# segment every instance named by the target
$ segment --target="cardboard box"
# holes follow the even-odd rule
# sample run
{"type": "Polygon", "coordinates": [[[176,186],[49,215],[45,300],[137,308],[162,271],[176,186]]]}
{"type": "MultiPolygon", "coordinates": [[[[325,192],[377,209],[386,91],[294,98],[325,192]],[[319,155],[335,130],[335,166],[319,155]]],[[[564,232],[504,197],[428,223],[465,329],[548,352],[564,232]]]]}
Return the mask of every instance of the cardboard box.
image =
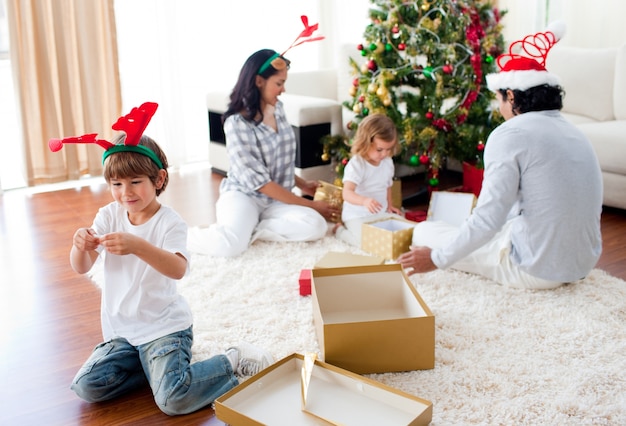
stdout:
{"type": "Polygon", "coordinates": [[[417,292],[399,264],[388,264],[372,266],[320,269],[312,270],[313,319],[323,361],[360,374],[432,369],[435,364],[435,322],[433,314],[417,292]]]}
{"type": "Polygon", "coordinates": [[[413,229],[417,223],[400,217],[395,218],[382,219],[371,222],[364,223],[362,226],[361,245],[361,249],[389,260],[394,260],[402,254],[408,251],[412,241],[413,229]]]}
{"type": "Polygon", "coordinates": [[[436,221],[442,221],[455,226],[460,226],[470,215],[477,202],[476,196],[472,193],[439,191],[432,192],[427,215],[427,220],[436,221]]]}
{"type": "Polygon", "coordinates": [[[274,426],[323,425],[333,424],[350,425],[428,425],[432,419],[432,402],[392,388],[375,381],[320,361],[315,361],[308,388],[306,402],[306,412],[302,410],[302,368],[304,361],[303,355],[293,354],[277,362],[218,398],[215,402],[215,410],[217,418],[227,424],[234,426],[251,426],[270,425],[274,426]]]}

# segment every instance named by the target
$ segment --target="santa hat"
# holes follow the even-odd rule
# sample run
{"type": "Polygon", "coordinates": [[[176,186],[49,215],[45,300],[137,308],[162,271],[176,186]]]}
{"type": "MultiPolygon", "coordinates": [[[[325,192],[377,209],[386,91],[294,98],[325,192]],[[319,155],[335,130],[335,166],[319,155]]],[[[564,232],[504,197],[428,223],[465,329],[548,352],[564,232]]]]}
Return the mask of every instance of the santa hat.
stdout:
{"type": "Polygon", "coordinates": [[[494,92],[501,89],[524,90],[541,85],[560,86],[560,81],[559,77],[548,72],[545,66],[547,55],[551,48],[561,39],[565,32],[565,23],[560,20],[549,25],[546,31],[527,36],[520,40],[514,42],[510,45],[508,53],[500,55],[496,60],[501,72],[486,75],[488,89],[494,92]]]}

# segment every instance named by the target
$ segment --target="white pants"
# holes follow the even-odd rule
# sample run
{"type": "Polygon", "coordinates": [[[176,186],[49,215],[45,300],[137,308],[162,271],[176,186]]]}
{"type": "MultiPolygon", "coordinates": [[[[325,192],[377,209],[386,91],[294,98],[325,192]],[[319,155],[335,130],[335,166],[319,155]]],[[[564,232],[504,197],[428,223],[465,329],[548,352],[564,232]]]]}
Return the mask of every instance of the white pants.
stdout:
{"type": "MultiPolygon", "coordinates": [[[[508,222],[499,233],[495,235],[493,239],[464,258],[452,265],[453,269],[483,276],[505,286],[518,288],[537,289],[550,289],[558,287],[564,283],[560,282],[550,281],[534,277],[525,272],[512,262],[510,257],[511,245],[511,239],[510,234],[511,222],[508,222]]],[[[434,249],[444,247],[458,235],[459,228],[440,221],[425,221],[419,223],[414,229],[412,242],[414,246],[426,246],[434,249]]]]}
{"type": "Polygon", "coordinates": [[[265,202],[237,191],[228,191],[221,194],[216,204],[216,223],[206,228],[193,228],[189,229],[188,245],[189,251],[223,257],[231,257],[243,253],[251,243],[257,240],[276,241],[282,242],[289,241],[313,241],[323,238],[329,229],[326,221],[321,214],[311,208],[302,206],[285,204],[277,201],[265,202]]]}

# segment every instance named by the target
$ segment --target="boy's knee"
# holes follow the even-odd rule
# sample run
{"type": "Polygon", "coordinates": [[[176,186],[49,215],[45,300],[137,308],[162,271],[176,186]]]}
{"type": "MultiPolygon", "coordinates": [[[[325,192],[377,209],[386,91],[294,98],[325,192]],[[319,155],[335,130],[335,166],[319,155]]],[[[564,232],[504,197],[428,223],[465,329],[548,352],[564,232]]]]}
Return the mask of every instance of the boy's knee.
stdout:
{"type": "Polygon", "coordinates": [[[89,403],[94,403],[103,401],[107,399],[103,394],[96,389],[90,386],[84,386],[79,383],[75,382],[69,388],[81,399],[89,403]]]}

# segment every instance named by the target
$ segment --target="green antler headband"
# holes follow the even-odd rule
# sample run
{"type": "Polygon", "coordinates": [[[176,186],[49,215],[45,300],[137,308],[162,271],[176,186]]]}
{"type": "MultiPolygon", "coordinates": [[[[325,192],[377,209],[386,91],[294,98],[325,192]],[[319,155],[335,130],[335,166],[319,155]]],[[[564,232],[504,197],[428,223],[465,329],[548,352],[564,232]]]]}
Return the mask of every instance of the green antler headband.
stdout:
{"type": "Polygon", "coordinates": [[[318,24],[309,25],[307,16],[302,14],[301,19],[305,28],[296,38],[288,48],[280,54],[276,53],[268,58],[261,66],[256,74],[261,74],[267,70],[271,64],[277,70],[283,69],[287,66],[287,62],[283,57],[290,49],[306,42],[316,41],[324,39],[324,36],[311,37],[318,28],[318,24]]]}
{"type": "Polygon", "coordinates": [[[141,154],[148,157],[161,169],[163,169],[163,165],[156,153],[149,148],[139,143],[144,131],[158,107],[158,104],[153,102],[147,102],[138,107],[133,108],[130,113],[119,118],[112,126],[113,130],[123,131],[127,134],[123,144],[116,145],[106,140],[98,139],[96,133],[88,134],[76,137],[69,137],[61,139],[55,138],[49,140],[48,144],[51,151],[56,152],[62,149],[63,145],[69,143],[93,143],[99,145],[105,149],[102,160],[103,164],[107,157],[113,153],[122,152],[132,152],[141,154]]]}

